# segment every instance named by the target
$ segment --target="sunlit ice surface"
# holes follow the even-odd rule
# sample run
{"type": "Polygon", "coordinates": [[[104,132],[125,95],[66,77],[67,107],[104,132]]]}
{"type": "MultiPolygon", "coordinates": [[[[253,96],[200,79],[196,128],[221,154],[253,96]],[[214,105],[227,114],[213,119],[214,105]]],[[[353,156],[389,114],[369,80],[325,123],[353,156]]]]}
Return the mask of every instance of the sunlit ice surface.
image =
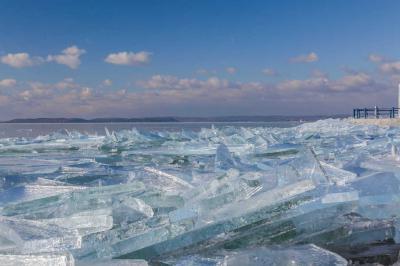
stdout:
{"type": "Polygon", "coordinates": [[[198,130],[184,129],[177,131],[128,129],[116,131],[105,129],[106,135],[89,134],[76,131],[64,130],[36,137],[0,138],[0,265],[286,265],[345,265],[349,263],[374,263],[391,264],[397,261],[400,237],[400,128],[356,125],[347,120],[327,119],[286,128],[229,126],[205,128],[198,130]]]}

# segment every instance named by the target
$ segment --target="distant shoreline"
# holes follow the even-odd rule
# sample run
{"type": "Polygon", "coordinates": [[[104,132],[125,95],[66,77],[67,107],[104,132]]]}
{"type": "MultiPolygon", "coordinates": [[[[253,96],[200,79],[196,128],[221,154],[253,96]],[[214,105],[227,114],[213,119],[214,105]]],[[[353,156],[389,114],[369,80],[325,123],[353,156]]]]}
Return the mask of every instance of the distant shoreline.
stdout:
{"type": "Polygon", "coordinates": [[[1,121],[0,123],[164,123],[200,122],[269,122],[292,121],[313,121],[321,119],[334,118],[345,118],[350,116],[348,115],[325,115],[303,116],[280,116],[231,116],[209,117],[156,117],[134,118],[96,118],[92,119],[74,118],[30,118],[14,119],[6,121],[1,121]]]}

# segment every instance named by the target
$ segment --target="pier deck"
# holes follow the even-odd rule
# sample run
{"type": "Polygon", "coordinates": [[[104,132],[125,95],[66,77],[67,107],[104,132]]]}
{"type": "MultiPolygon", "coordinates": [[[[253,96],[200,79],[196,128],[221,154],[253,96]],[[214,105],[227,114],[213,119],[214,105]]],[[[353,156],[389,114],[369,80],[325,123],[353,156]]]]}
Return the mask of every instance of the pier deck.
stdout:
{"type": "Polygon", "coordinates": [[[381,108],[376,107],[372,108],[357,108],[353,109],[353,118],[356,119],[365,118],[363,119],[372,118],[376,118],[374,119],[381,118],[390,118],[390,119],[399,117],[399,108],[394,107],[390,108],[381,108]]]}

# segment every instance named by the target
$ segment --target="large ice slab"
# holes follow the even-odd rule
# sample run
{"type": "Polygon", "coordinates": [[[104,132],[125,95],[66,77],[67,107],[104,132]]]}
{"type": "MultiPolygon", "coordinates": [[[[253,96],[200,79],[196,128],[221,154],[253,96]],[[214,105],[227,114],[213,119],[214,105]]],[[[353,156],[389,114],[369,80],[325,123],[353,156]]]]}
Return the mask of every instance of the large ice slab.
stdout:
{"type": "Polygon", "coordinates": [[[54,265],[61,266],[75,266],[74,260],[71,254],[67,253],[44,253],[42,254],[31,254],[23,255],[17,254],[19,255],[9,254],[0,254],[0,265],[5,266],[56,266],[54,265]]]}
{"type": "Polygon", "coordinates": [[[209,256],[193,255],[180,258],[176,260],[166,261],[167,265],[184,266],[188,265],[195,266],[209,265],[218,266],[240,266],[245,265],[262,266],[269,265],[273,266],[288,265],[299,265],[344,266],[348,265],[347,260],[336,254],[327,250],[321,248],[315,245],[299,245],[301,246],[285,247],[262,247],[247,249],[242,249],[235,251],[218,253],[215,255],[209,256]]]}
{"type": "Polygon", "coordinates": [[[113,227],[113,218],[111,209],[101,209],[97,210],[76,213],[70,216],[61,218],[56,218],[40,220],[42,222],[46,224],[52,225],[56,225],[63,228],[74,229],[78,230],[80,235],[85,235],[98,232],[109,230],[113,227]]]}
{"type": "Polygon", "coordinates": [[[76,266],[148,266],[148,264],[145,260],[135,259],[126,259],[122,260],[118,259],[109,259],[107,260],[102,260],[82,261],[78,261],[76,262],[76,266]]]}
{"type": "Polygon", "coordinates": [[[347,261],[345,259],[334,253],[314,245],[307,245],[303,246],[295,246],[288,248],[279,248],[273,249],[263,248],[259,248],[252,250],[248,250],[233,252],[226,257],[226,265],[236,266],[245,265],[256,265],[254,266],[270,265],[327,265],[343,266],[347,265],[347,261]]]}
{"type": "Polygon", "coordinates": [[[17,216],[32,219],[41,219],[56,218],[68,216],[78,212],[107,208],[111,206],[115,200],[128,194],[131,195],[137,195],[144,192],[144,185],[139,182],[134,182],[127,184],[104,186],[88,188],[80,191],[74,191],[64,194],[48,197],[40,198],[40,199],[12,204],[7,205],[0,209],[0,214],[7,216],[17,216]]]}
{"type": "Polygon", "coordinates": [[[0,233],[1,243],[0,250],[5,251],[16,251],[27,254],[27,253],[42,252],[62,251],[79,248],[81,247],[81,237],[77,231],[68,229],[54,225],[48,225],[42,222],[20,219],[5,217],[0,217],[0,233]]]}

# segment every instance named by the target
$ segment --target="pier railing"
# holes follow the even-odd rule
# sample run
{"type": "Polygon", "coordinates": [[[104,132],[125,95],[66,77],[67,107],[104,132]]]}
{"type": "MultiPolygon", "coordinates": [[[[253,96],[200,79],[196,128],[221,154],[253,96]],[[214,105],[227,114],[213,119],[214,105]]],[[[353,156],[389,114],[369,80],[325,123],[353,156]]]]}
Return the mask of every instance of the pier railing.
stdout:
{"type": "Polygon", "coordinates": [[[357,119],[364,118],[392,118],[399,117],[399,108],[394,107],[390,108],[381,108],[376,107],[372,108],[359,108],[353,109],[353,118],[357,119]]]}

